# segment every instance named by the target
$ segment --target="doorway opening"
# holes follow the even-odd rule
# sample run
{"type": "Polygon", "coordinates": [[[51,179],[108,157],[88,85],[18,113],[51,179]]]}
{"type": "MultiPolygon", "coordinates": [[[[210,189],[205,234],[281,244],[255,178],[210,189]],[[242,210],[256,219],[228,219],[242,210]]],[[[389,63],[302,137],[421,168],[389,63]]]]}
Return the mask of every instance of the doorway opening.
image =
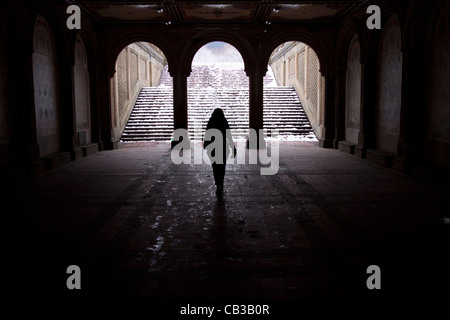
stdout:
{"type": "Polygon", "coordinates": [[[278,139],[292,141],[318,141],[315,132],[320,120],[322,100],[322,79],[318,57],[312,48],[301,42],[291,41],[279,45],[273,52],[269,60],[268,71],[264,79],[263,115],[264,123],[264,129],[269,133],[274,130],[278,130],[278,139]]]}
{"type": "Polygon", "coordinates": [[[167,70],[167,60],[163,52],[156,46],[147,42],[135,42],[124,48],[119,55],[116,61],[116,72],[111,82],[112,119],[115,136],[121,137],[121,142],[156,141],[169,141],[173,132],[174,123],[173,108],[173,88],[172,79],[167,70]]]}
{"type": "Polygon", "coordinates": [[[249,120],[249,81],[244,69],[244,63],[241,55],[238,50],[228,43],[216,41],[208,43],[198,50],[192,62],[192,71],[187,81],[188,85],[188,127],[191,140],[199,140],[203,139],[203,135],[209,118],[215,108],[221,108],[224,112],[229,124],[234,139],[244,139],[248,136],[249,120]]]}

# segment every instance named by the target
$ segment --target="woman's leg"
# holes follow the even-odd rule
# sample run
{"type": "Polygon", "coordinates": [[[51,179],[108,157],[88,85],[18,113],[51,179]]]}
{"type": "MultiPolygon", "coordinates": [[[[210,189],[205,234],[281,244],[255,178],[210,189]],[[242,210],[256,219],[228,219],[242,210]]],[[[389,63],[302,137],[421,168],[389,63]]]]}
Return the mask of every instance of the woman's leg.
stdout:
{"type": "Polygon", "coordinates": [[[217,164],[213,163],[212,165],[215,182],[216,186],[221,187],[223,186],[225,171],[225,164],[217,164]]]}

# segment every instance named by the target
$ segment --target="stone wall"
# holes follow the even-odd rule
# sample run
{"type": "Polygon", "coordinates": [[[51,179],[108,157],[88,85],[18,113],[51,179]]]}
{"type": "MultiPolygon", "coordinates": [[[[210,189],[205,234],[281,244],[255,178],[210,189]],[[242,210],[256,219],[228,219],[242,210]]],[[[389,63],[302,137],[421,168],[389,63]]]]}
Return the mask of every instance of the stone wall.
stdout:
{"type": "Polygon", "coordinates": [[[293,86],[298,94],[311,125],[318,139],[322,139],[323,133],[324,87],[324,79],[320,72],[320,65],[319,60],[315,52],[310,47],[303,43],[299,42],[287,42],[275,49],[269,62],[278,85],[285,86],[293,86]]]}
{"type": "Polygon", "coordinates": [[[116,64],[116,72],[112,80],[111,100],[112,112],[112,123],[114,131],[114,138],[119,139],[127,122],[136,100],[142,87],[149,86],[157,86],[164,67],[167,63],[166,59],[161,50],[151,44],[140,42],[131,44],[122,50],[117,59],[116,64]]]}
{"type": "Polygon", "coordinates": [[[436,165],[450,169],[450,97],[449,93],[450,83],[450,62],[449,58],[450,54],[450,6],[447,6],[447,10],[442,13],[440,21],[437,25],[437,29],[433,38],[432,57],[432,65],[429,72],[428,81],[432,84],[428,100],[427,107],[429,115],[427,122],[427,159],[436,165]]]}
{"type": "Polygon", "coordinates": [[[43,17],[38,16],[36,20],[33,41],[33,68],[34,94],[37,138],[41,156],[52,154],[61,151],[61,116],[59,98],[59,87],[57,67],[57,59],[53,35],[50,27],[43,17]]]}
{"type": "Polygon", "coordinates": [[[352,38],[348,53],[347,61],[345,103],[345,140],[354,144],[358,144],[358,136],[360,131],[361,101],[361,74],[360,51],[360,43],[357,35],[355,34],[352,38]]]}
{"type": "Polygon", "coordinates": [[[397,17],[394,14],[387,22],[383,30],[381,49],[381,54],[379,62],[378,103],[376,111],[376,120],[375,127],[376,147],[381,150],[389,152],[396,153],[399,137],[401,104],[402,82],[402,64],[401,41],[401,31],[397,17]]]}
{"type": "Polygon", "coordinates": [[[78,137],[78,145],[82,146],[91,142],[91,129],[90,114],[91,110],[90,105],[90,98],[89,77],[87,56],[84,44],[81,38],[78,36],[75,45],[75,55],[74,78],[74,98],[76,113],[75,111],[76,119],[76,130],[78,137]]]}

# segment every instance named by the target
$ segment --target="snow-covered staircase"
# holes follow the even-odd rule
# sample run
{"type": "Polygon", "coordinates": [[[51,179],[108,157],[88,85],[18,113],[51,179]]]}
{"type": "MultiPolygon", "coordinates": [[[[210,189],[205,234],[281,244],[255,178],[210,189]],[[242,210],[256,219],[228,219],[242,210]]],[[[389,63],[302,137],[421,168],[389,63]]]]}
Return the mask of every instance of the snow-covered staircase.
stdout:
{"type": "MultiPolygon", "coordinates": [[[[218,107],[222,108],[229,123],[234,137],[248,137],[249,119],[249,111],[248,78],[242,69],[230,68],[222,68],[216,65],[194,65],[188,81],[188,128],[192,139],[198,137],[202,138],[208,120],[214,108],[218,107]]],[[[173,100],[172,79],[169,74],[166,66],[157,87],[143,87],[140,93],[122,136],[122,142],[170,140],[173,132],[173,100]]],[[[292,87],[277,86],[271,72],[267,73],[264,80],[264,127],[269,133],[278,130],[280,136],[312,136],[313,132],[296,92],[292,87]]]]}

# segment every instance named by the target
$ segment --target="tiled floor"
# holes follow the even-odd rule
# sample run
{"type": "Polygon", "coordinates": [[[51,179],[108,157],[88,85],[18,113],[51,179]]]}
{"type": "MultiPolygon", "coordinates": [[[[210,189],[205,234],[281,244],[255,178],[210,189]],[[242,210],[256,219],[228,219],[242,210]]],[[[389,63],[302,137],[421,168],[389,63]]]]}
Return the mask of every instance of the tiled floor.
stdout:
{"type": "Polygon", "coordinates": [[[413,299],[449,297],[450,226],[440,220],[450,212],[450,189],[428,181],[420,181],[339,151],[319,148],[315,143],[299,142],[285,142],[280,145],[280,169],[276,175],[260,175],[260,164],[231,164],[227,166],[224,195],[219,198],[215,193],[211,168],[206,164],[172,164],[168,143],[123,144],[118,150],[101,152],[66,165],[4,194],[2,217],[4,253],[2,261],[9,296],[55,298],[180,299],[184,301],[242,299],[259,301],[305,299],[413,299]],[[369,290],[366,285],[367,267],[375,264],[381,268],[381,290],[369,290]],[[66,286],[68,265],[78,265],[81,269],[81,290],[69,290],[66,286]]]}

